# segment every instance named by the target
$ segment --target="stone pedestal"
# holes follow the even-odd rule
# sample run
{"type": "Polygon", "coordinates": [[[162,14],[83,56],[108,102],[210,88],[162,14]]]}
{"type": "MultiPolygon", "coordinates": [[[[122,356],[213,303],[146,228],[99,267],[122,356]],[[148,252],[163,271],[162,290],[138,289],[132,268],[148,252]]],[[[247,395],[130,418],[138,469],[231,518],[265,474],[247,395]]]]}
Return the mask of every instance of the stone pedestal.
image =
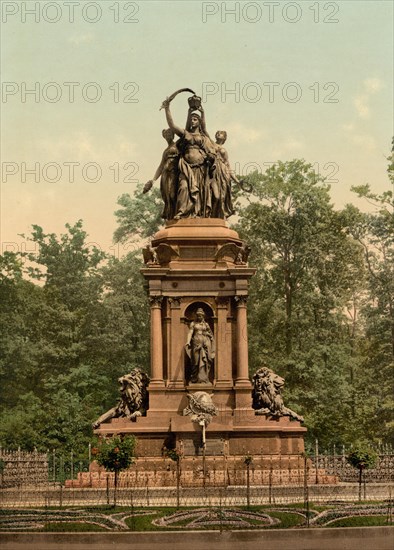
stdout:
{"type": "Polygon", "coordinates": [[[275,419],[255,415],[252,405],[252,386],[249,378],[247,320],[247,304],[249,280],[256,271],[247,265],[247,248],[236,232],[230,229],[224,220],[195,218],[168,222],[165,228],[157,233],[152,242],[153,253],[142,272],[147,282],[151,309],[151,381],[149,387],[149,409],[146,416],[137,418],[135,422],[120,418],[101,425],[96,434],[128,433],[136,435],[138,442],[137,453],[142,457],[160,457],[169,440],[187,456],[199,456],[201,452],[197,439],[201,437],[201,426],[192,422],[190,416],[182,416],[188,404],[187,394],[203,391],[209,393],[218,412],[207,427],[204,456],[243,456],[248,453],[261,456],[299,456],[304,450],[303,436],[306,431],[298,421],[291,421],[286,417],[275,419]],[[190,367],[185,349],[190,322],[195,319],[197,309],[202,309],[213,334],[216,352],[208,383],[196,384],[190,382],[190,367]]]}

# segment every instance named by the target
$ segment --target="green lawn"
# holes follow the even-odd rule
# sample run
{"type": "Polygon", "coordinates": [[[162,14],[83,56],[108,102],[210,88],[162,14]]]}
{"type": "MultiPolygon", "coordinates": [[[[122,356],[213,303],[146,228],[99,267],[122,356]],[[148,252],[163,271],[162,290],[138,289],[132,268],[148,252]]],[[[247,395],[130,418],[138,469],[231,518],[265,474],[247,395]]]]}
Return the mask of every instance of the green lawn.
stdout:
{"type": "Polygon", "coordinates": [[[290,528],[299,527],[305,524],[306,520],[303,516],[294,513],[288,512],[270,511],[269,514],[272,517],[280,519],[280,523],[269,527],[270,529],[279,528],[290,528]]]}
{"type": "Polygon", "coordinates": [[[164,512],[161,511],[155,514],[142,516],[135,516],[126,518],[125,522],[128,526],[130,530],[137,531],[156,531],[164,529],[151,523],[153,520],[161,516],[173,513],[176,509],[169,509],[164,512]]]}
{"type": "MultiPolygon", "coordinates": [[[[29,509],[0,509],[0,531],[33,531],[56,532],[133,531],[183,530],[191,527],[202,530],[211,529],[235,530],[248,528],[253,529],[269,529],[306,527],[304,504],[297,503],[287,505],[253,506],[248,509],[244,506],[236,507],[192,507],[179,509],[166,507],[160,508],[139,508],[103,506],[29,509]],[[280,521],[272,525],[259,518],[258,512],[280,521]],[[156,525],[152,522],[178,513],[181,515],[166,519],[167,525],[156,525]],[[192,512],[202,509],[203,521],[199,521],[199,515],[192,512]],[[189,517],[182,516],[182,511],[191,513],[189,517]],[[187,527],[193,521],[193,526],[187,527]]],[[[309,528],[328,526],[327,527],[377,526],[388,525],[386,512],[388,503],[369,503],[368,507],[360,505],[317,506],[310,504],[310,518],[317,518],[309,528]],[[353,517],[339,517],[347,514],[353,517]]]]}
{"type": "Polygon", "coordinates": [[[109,530],[99,525],[94,524],[85,522],[53,522],[46,524],[42,530],[42,531],[47,532],[96,532],[100,531],[101,532],[107,531],[109,530]]]}
{"type": "Polygon", "coordinates": [[[387,522],[387,516],[356,516],[358,517],[353,517],[341,518],[331,523],[326,527],[350,527],[373,526],[384,526],[392,524],[387,522]]]}

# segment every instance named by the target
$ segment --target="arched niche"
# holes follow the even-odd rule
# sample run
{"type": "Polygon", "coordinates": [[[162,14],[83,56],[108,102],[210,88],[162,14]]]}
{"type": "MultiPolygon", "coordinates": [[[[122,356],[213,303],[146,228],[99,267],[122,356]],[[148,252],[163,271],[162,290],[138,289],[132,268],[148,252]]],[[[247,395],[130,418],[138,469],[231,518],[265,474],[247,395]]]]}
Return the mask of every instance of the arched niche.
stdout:
{"type": "Polygon", "coordinates": [[[207,302],[201,301],[194,301],[185,308],[184,317],[185,321],[188,325],[188,332],[189,346],[185,346],[185,379],[187,385],[194,384],[202,384],[211,385],[215,377],[214,369],[215,345],[214,323],[215,313],[212,307],[207,302]],[[204,312],[203,321],[198,315],[198,309],[204,312]],[[203,327],[204,322],[208,325],[209,329],[203,327]],[[202,325],[202,329],[199,329],[199,324],[202,325]]]}
{"type": "Polygon", "coordinates": [[[190,322],[195,320],[196,312],[199,308],[203,309],[205,313],[205,317],[207,321],[210,324],[212,331],[214,326],[213,322],[214,316],[215,318],[215,313],[213,309],[210,304],[204,301],[194,301],[185,308],[184,315],[186,322],[190,322]]]}

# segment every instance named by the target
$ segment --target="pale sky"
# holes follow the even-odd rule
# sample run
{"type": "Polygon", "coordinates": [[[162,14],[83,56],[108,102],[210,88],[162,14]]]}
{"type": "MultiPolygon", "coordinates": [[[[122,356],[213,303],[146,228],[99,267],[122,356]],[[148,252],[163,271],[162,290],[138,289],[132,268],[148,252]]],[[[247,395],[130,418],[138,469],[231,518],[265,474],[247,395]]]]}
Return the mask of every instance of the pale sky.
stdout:
{"type": "MultiPolygon", "coordinates": [[[[360,0],[276,2],[124,1],[2,1],[2,131],[1,230],[2,250],[25,250],[26,244],[17,233],[29,233],[32,224],[41,225],[46,232],[62,233],[65,224],[82,218],[90,240],[105,250],[111,250],[118,196],[125,192],[132,193],[137,181],[145,182],[153,176],[165,145],[160,131],[166,127],[164,112],[158,110],[164,98],[179,88],[188,87],[203,97],[208,130],[213,137],[217,129],[228,130],[227,147],[232,168],[242,175],[254,167],[264,170],[270,162],[300,158],[317,165],[322,175],[330,177],[333,201],[339,208],[349,201],[361,206],[349,187],[368,182],[378,194],[389,187],[386,170],[393,129],[393,23],[393,3],[389,0],[360,0]]],[[[181,127],[185,124],[188,94],[181,94],[171,103],[175,121],[181,127]]],[[[111,251],[122,254],[124,247],[111,251]]]]}

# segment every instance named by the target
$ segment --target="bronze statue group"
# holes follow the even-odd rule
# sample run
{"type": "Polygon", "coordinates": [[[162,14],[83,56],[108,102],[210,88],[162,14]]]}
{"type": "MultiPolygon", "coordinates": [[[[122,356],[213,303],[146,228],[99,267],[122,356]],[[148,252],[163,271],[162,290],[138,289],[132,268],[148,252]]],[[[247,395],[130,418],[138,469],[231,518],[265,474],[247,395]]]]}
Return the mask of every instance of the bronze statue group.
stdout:
{"type": "Polygon", "coordinates": [[[234,213],[231,195],[231,181],[243,185],[231,172],[227,152],[224,146],[228,134],[223,130],[216,131],[214,143],[206,130],[204,109],[201,104],[201,98],[195,95],[188,99],[189,107],[185,129],[180,128],[174,123],[170,109],[170,103],[177,92],[164,101],[162,106],[165,110],[166,118],[169,128],[164,130],[162,134],[168,145],[163,153],[161,162],[152,179],[145,184],[143,192],[148,192],[153,185],[154,181],[160,177],[160,188],[164,206],[162,217],[166,220],[197,217],[226,219],[234,213]],[[175,143],[175,135],[180,137],[175,143]]]}

